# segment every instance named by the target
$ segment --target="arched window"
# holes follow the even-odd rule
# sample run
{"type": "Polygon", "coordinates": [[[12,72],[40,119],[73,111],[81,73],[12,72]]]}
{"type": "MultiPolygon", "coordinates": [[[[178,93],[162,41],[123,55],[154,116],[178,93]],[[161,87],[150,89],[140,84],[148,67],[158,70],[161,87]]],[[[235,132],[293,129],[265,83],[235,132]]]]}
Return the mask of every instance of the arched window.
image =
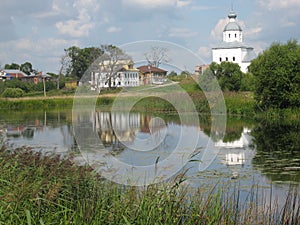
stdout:
{"type": "Polygon", "coordinates": [[[220,56],[219,61],[222,62],[222,58],[220,56]]]}
{"type": "Polygon", "coordinates": [[[237,38],[237,34],[235,32],[235,38],[237,38]]]}

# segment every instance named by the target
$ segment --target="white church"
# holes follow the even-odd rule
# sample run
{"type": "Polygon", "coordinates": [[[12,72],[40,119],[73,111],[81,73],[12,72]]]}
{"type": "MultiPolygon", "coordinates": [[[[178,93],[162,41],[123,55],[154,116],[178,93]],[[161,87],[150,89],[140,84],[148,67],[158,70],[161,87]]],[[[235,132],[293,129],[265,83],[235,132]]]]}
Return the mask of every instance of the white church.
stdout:
{"type": "Polygon", "coordinates": [[[212,54],[214,62],[219,63],[226,61],[235,63],[239,64],[242,72],[247,72],[250,64],[252,60],[256,58],[256,55],[253,48],[245,45],[243,41],[243,33],[241,28],[236,21],[236,16],[235,12],[231,11],[228,16],[229,20],[223,31],[223,42],[217,46],[212,48],[212,54]]]}

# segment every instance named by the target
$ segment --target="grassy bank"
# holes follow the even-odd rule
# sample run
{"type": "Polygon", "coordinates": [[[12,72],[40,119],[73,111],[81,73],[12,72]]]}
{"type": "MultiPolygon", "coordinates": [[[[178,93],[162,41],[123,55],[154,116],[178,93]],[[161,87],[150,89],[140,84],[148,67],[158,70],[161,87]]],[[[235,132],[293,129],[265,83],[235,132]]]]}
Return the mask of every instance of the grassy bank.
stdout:
{"type": "MultiPolygon", "coordinates": [[[[204,114],[210,114],[212,105],[209,106],[206,96],[200,89],[197,83],[192,78],[183,80],[179,83],[171,83],[165,86],[141,86],[126,90],[122,94],[118,95],[122,90],[118,89],[102,91],[96,102],[96,107],[109,110],[114,103],[117,96],[123,101],[120,110],[128,107],[128,102],[135,101],[138,95],[142,93],[144,97],[142,100],[137,102],[131,110],[145,112],[168,112],[189,111],[190,108],[186,100],[187,93],[190,97],[197,112],[204,114]],[[148,93],[150,97],[145,97],[148,93]],[[166,98],[173,101],[164,100],[166,98]]],[[[223,92],[219,98],[224,97],[227,113],[229,115],[236,115],[248,117],[259,117],[279,119],[286,118],[295,120],[299,120],[300,109],[288,109],[282,110],[274,109],[270,109],[266,111],[262,111],[256,104],[252,92],[223,92]]],[[[56,96],[50,96],[46,97],[40,96],[26,96],[28,97],[14,99],[10,98],[0,98],[0,109],[14,109],[18,110],[29,109],[49,109],[72,108],[74,100],[74,92],[69,93],[56,96]]],[[[80,104],[84,105],[93,103],[93,98],[84,97],[80,104]]]]}
{"type": "MultiPolygon", "coordinates": [[[[283,210],[279,209],[274,205],[271,209],[257,202],[239,202],[239,190],[230,195],[226,190],[218,190],[212,189],[204,194],[199,190],[192,195],[187,193],[188,188],[182,185],[183,177],[179,175],[167,184],[154,185],[141,188],[120,186],[103,179],[88,167],[74,165],[70,159],[61,159],[57,156],[43,156],[28,149],[21,148],[9,152],[3,147],[0,152],[0,224],[113,224],[224,224],[299,224],[300,205],[297,205],[297,194],[296,190],[290,192],[283,210]]],[[[250,193],[250,196],[255,196],[255,193],[250,193]]]]}

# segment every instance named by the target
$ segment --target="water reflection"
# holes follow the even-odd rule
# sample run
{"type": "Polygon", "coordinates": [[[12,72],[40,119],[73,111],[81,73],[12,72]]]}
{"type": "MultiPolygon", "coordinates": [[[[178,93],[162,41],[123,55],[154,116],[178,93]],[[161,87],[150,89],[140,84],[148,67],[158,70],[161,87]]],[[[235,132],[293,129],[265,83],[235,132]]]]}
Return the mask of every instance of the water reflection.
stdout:
{"type": "MultiPolygon", "coordinates": [[[[142,113],[112,113],[100,111],[91,111],[73,116],[70,110],[65,111],[48,111],[23,112],[11,111],[0,114],[0,126],[10,144],[17,146],[31,146],[39,151],[60,153],[67,154],[75,152],[79,156],[83,153],[87,158],[92,159],[96,162],[105,162],[109,155],[119,161],[133,166],[133,167],[154,165],[167,159],[173,154],[180,140],[184,139],[183,144],[179,145],[180,149],[172,160],[172,164],[181,163],[183,158],[188,162],[183,169],[189,169],[188,175],[197,187],[200,182],[216,181],[222,179],[228,179],[237,178],[241,181],[247,181],[250,186],[254,179],[262,181],[267,186],[271,181],[280,182],[300,182],[300,125],[282,122],[258,121],[249,120],[238,118],[228,118],[225,135],[222,139],[217,128],[211,131],[212,121],[219,119],[206,116],[199,116],[200,124],[195,125],[192,120],[182,123],[178,115],[153,115],[142,113]],[[101,146],[91,145],[81,149],[81,153],[78,151],[73,133],[72,121],[79,124],[80,137],[84,140],[90,140],[94,138],[101,141],[101,146]],[[190,143],[195,143],[189,149],[185,149],[190,143]]],[[[170,170],[171,167],[166,167],[165,170],[170,170]]],[[[155,166],[150,169],[155,171],[155,166]]]]}
{"type": "Polygon", "coordinates": [[[49,153],[68,154],[70,150],[73,150],[77,147],[72,133],[71,124],[71,116],[70,112],[64,111],[47,112],[43,111],[37,111],[33,112],[11,111],[11,112],[0,113],[0,126],[9,144],[11,144],[15,147],[28,146],[38,151],[41,151],[45,153],[49,153]]]}
{"type": "Polygon", "coordinates": [[[293,181],[300,182],[300,124],[292,124],[276,121],[262,121],[256,125],[251,134],[254,138],[255,143],[257,152],[253,160],[253,164],[254,168],[261,170],[264,175],[269,179],[273,181],[293,181]]]}

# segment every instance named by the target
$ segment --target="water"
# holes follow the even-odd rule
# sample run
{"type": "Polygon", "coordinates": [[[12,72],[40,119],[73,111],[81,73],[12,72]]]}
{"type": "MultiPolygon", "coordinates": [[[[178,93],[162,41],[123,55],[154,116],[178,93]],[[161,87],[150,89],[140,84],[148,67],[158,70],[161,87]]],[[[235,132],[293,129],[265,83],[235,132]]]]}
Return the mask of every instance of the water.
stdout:
{"type": "Polygon", "coordinates": [[[125,113],[121,112],[113,113],[98,111],[86,111],[73,113],[70,109],[62,111],[41,111],[25,112],[7,111],[0,114],[0,126],[6,137],[8,144],[15,147],[29,146],[45,154],[56,153],[64,155],[75,154],[76,163],[88,163],[106,178],[122,184],[129,184],[142,185],[172,178],[180,173],[185,172],[187,179],[183,184],[192,187],[202,188],[208,185],[223,185],[227,183],[237,185],[246,199],[253,186],[262,190],[267,199],[270,194],[270,189],[272,185],[272,198],[283,203],[290,184],[299,185],[300,181],[300,125],[274,121],[255,121],[250,119],[228,118],[226,124],[226,131],[223,135],[218,132],[218,128],[212,129],[212,121],[219,119],[205,116],[199,116],[199,123],[187,120],[182,125],[179,115],[154,115],[142,113],[125,113]]]}

